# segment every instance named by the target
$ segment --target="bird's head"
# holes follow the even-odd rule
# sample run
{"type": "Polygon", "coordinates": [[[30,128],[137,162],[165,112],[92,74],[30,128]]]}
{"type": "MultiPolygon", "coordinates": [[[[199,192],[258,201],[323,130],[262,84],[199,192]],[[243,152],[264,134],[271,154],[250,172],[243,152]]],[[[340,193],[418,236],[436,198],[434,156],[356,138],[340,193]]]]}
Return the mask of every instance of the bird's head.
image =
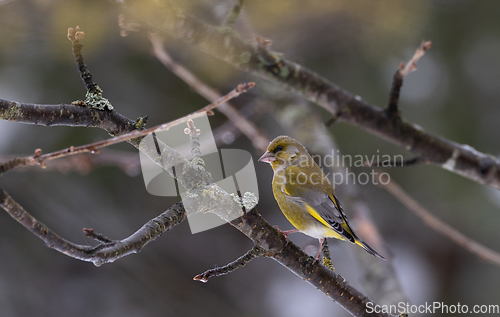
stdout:
{"type": "Polygon", "coordinates": [[[294,139],[290,137],[286,136],[278,136],[270,143],[268,147],[266,152],[258,160],[262,162],[270,163],[273,169],[280,167],[286,167],[292,165],[297,165],[300,160],[306,159],[310,157],[307,151],[304,146],[294,139]]]}

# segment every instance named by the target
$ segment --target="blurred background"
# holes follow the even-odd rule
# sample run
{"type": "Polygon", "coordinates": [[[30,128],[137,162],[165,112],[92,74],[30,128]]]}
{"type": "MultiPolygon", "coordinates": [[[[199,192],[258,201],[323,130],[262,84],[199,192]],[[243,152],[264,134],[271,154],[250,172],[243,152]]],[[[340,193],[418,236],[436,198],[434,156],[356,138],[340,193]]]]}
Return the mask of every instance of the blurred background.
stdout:
{"type": "MultiPolygon", "coordinates": [[[[248,41],[255,34],[274,40],[271,48],[313,70],[347,90],[380,107],[385,107],[397,61],[407,61],[424,38],[433,42],[432,48],[418,63],[418,70],[405,79],[399,104],[404,118],[432,132],[496,156],[500,155],[500,88],[500,1],[347,1],[274,1],[248,0],[235,27],[248,41]]],[[[0,211],[0,316],[9,316],[261,316],[348,316],[346,311],[271,259],[256,259],[242,269],[204,284],[192,281],[193,276],[217,265],[224,265],[246,252],[253,243],[229,225],[192,235],[186,221],[135,254],[98,268],[46,248],[41,241],[11,218],[0,211]]],[[[0,98],[37,104],[58,104],[84,98],[85,90],[75,66],[70,43],[66,37],[68,27],[80,26],[85,33],[83,53],[85,61],[99,86],[118,112],[132,119],[148,114],[148,126],[170,121],[204,106],[207,102],[162,65],[151,53],[151,45],[145,33],[132,33],[122,38],[117,23],[119,13],[126,13],[121,5],[106,1],[0,0],[0,98]]],[[[83,158],[75,165],[13,171],[1,176],[0,185],[31,214],[70,241],[86,244],[82,228],[91,228],[113,239],[122,239],[178,201],[177,197],[157,197],[147,192],[137,164],[138,151],[126,143],[102,152],[124,162],[125,169],[118,166],[88,167],[83,158]]],[[[411,305],[439,302],[449,305],[499,304],[500,268],[477,258],[431,229],[383,189],[369,184],[357,187],[371,207],[372,216],[391,254],[399,281],[411,305]]],[[[419,166],[400,169],[386,169],[393,179],[435,215],[458,230],[494,250],[500,251],[500,192],[433,166],[419,166]]],[[[224,94],[243,81],[256,81],[258,86],[232,103],[253,118],[270,139],[281,134],[293,134],[280,116],[287,107],[303,107],[326,122],[329,114],[272,83],[240,71],[176,39],[166,38],[166,50],[178,61],[211,86],[224,94]]],[[[13,155],[30,155],[37,147],[47,152],[108,138],[107,132],[97,129],[33,126],[0,120],[0,155],[4,160],[13,155]]],[[[328,129],[343,155],[400,155],[411,158],[409,153],[355,127],[338,122],[328,129]]],[[[271,196],[271,167],[256,161],[260,154],[244,136],[226,135],[219,147],[246,149],[253,154],[259,183],[260,201],[258,208],[265,219],[283,229],[292,229],[271,196]]],[[[329,244],[336,271],[365,294],[362,270],[352,245],[332,240],[329,244]]],[[[188,1],[181,5],[204,21],[218,25],[235,1],[188,1]]],[[[317,241],[299,233],[289,238],[311,255],[316,253],[317,241]]],[[[218,112],[209,120],[215,131],[228,120],[218,112]]],[[[341,202],[344,190],[342,184],[336,188],[341,202]]],[[[364,168],[351,168],[354,173],[370,172],[364,168]]]]}

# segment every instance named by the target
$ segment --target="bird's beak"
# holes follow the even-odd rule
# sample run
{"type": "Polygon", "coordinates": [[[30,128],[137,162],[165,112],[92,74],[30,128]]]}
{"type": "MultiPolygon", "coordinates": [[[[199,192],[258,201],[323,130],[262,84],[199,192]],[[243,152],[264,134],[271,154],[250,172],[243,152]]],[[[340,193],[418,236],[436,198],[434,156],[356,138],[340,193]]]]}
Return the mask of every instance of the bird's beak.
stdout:
{"type": "Polygon", "coordinates": [[[259,159],[258,161],[268,163],[272,163],[270,162],[276,161],[277,158],[276,157],[273,153],[269,152],[265,152],[259,159]]]}

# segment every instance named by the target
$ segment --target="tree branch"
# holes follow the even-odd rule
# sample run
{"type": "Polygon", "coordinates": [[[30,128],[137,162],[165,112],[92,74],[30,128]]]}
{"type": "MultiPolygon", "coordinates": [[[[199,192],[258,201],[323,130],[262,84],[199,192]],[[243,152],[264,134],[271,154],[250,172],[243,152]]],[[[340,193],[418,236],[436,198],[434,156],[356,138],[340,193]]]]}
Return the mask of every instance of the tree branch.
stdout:
{"type": "Polygon", "coordinates": [[[72,43],[73,52],[77,66],[77,68],[85,85],[87,90],[86,97],[85,101],[78,101],[74,103],[84,106],[90,106],[97,109],[102,110],[107,110],[112,111],[113,107],[107,98],[102,97],[103,90],[93,81],[92,76],[87,67],[84,63],[83,59],[83,55],[81,54],[81,50],[83,46],[80,42],[84,37],[84,33],[78,26],[74,29],[69,27],[67,37],[72,43]]]}
{"type": "Polygon", "coordinates": [[[11,101],[0,99],[0,120],[6,120],[29,124],[48,126],[94,127],[98,127],[104,129],[111,135],[117,135],[134,130],[137,122],[130,119],[114,111],[103,111],[89,107],[70,104],[46,105],[27,103],[22,103],[15,101],[11,101]]]}
{"type": "Polygon", "coordinates": [[[243,233],[265,252],[265,257],[273,259],[322,292],[341,306],[354,316],[393,316],[385,313],[366,313],[367,305],[371,300],[355,289],[341,276],[335,273],[330,269],[322,265],[312,257],[305,253],[293,243],[287,241],[282,234],[263,219],[255,209],[246,213],[242,217],[231,222],[231,225],[243,233]]]}
{"type": "Polygon", "coordinates": [[[91,262],[97,266],[107,263],[111,263],[118,259],[131,254],[139,252],[144,246],[158,237],[164,232],[169,230],[186,219],[186,214],[182,203],[178,203],[174,205],[162,214],[151,220],[144,225],[132,235],[122,240],[104,242],[104,240],[96,246],[81,245],[73,243],[59,236],[49,228],[32,216],[0,187],[0,206],[13,218],[35,235],[45,242],[45,245],[68,256],[82,261],[91,262]]]}
{"type": "Polygon", "coordinates": [[[68,33],[67,37],[72,43],[72,47],[73,53],[77,67],[83,81],[88,92],[95,93],[102,92],[95,82],[93,81],[91,73],[88,71],[87,67],[84,63],[83,58],[81,51],[84,45],[79,42],[84,38],[84,32],[80,30],[79,25],[75,29],[71,28],[68,29],[68,33]]]}
{"type": "MultiPolygon", "coordinates": [[[[371,301],[347,283],[344,278],[323,266],[305,253],[292,243],[287,242],[284,236],[263,219],[255,209],[230,223],[237,229],[249,237],[260,249],[245,257],[248,260],[262,251],[266,256],[275,260],[337,302],[352,314],[356,316],[392,316],[388,314],[366,314],[366,304],[371,301]]],[[[97,266],[114,261],[125,256],[138,252],[148,243],[154,240],[163,233],[186,219],[186,214],[183,204],[179,202],[157,217],[148,222],[132,235],[120,241],[102,242],[94,247],[72,243],[59,236],[28,213],[0,187],[0,206],[6,210],[9,215],[45,242],[47,246],[75,259],[93,263],[97,266]]],[[[238,259],[234,265],[244,262],[238,259]]]]}
{"type": "MultiPolygon", "coordinates": [[[[101,148],[133,139],[136,140],[134,144],[138,145],[142,137],[152,133],[167,130],[173,126],[186,122],[192,115],[199,113],[210,111],[226,101],[236,97],[254,87],[255,83],[251,82],[249,83],[241,84],[224,96],[212,103],[186,116],[180,118],[173,121],[142,130],[135,130],[112,138],[99,141],[89,144],[76,147],[72,146],[68,148],[50,153],[41,155],[41,149],[33,155],[25,158],[16,158],[5,163],[0,164],[0,174],[1,174],[18,166],[33,165],[40,165],[43,167],[46,161],[77,154],[88,152],[94,153],[101,148]]],[[[103,113],[108,111],[99,111],[103,113]]]]}
{"type": "MultiPolygon", "coordinates": [[[[428,164],[434,164],[482,184],[500,189],[500,163],[495,157],[479,152],[468,145],[462,145],[428,132],[415,124],[409,123],[397,117],[389,116],[386,111],[377,107],[346,91],[300,64],[285,59],[280,53],[269,51],[267,47],[245,43],[234,32],[212,26],[184,12],[171,1],[159,9],[155,4],[148,2],[155,11],[162,10],[162,16],[155,15],[148,21],[146,29],[156,31],[161,34],[167,33],[211,54],[216,57],[231,64],[240,69],[254,73],[282,84],[294,91],[300,93],[308,100],[322,107],[340,120],[354,125],[403,148],[408,150],[428,164]]],[[[135,4],[144,7],[144,2],[130,1],[129,6],[133,12],[135,4]]]]}

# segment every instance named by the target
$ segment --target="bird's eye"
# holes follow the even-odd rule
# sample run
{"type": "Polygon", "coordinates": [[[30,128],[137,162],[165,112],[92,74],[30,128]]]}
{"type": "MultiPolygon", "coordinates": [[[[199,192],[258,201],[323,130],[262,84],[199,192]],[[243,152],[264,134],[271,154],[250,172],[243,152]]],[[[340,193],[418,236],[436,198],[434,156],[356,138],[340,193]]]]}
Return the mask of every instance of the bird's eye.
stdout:
{"type": "Polygon", "coordinates": [[[280,146],[277,146],[273,152],[275,152],[275,153],[279,151],[282,151],[283,150],[283,146],[279,145],[280,146]]]}

